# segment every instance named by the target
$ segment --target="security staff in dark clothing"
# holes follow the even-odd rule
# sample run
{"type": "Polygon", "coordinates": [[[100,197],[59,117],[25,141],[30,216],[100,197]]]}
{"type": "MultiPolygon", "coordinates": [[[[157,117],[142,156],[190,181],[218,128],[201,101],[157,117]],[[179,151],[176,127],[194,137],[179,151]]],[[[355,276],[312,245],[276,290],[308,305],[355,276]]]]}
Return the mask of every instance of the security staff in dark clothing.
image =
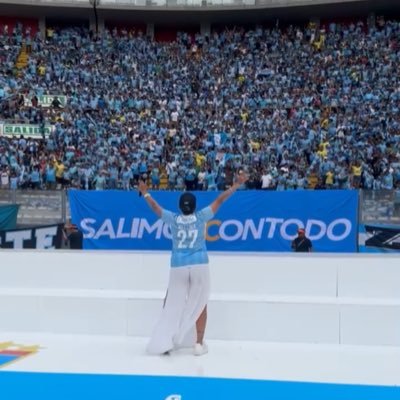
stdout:
{"type": "Polygon", "coordinates": [[[298,236],[292,241],[291,248],[292,248],[294,252],[312,252],[312,242],[306,237],[304,229],[300,228],[299,230],[298,228],[298,236]]]}
{"type": "Polygon", "coordinates": [[[79,231],[76,225],[70,223],[66,223],[64,227],[64,237],[67,245],[69,249],[79,250],[83,249],[83,235],[81,231],[79,231]]]}

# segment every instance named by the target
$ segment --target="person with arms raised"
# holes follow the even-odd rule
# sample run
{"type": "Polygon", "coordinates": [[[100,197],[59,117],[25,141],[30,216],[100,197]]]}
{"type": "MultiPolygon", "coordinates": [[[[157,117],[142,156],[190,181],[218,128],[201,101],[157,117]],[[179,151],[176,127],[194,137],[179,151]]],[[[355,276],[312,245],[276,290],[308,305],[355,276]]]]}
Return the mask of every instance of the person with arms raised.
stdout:
{"type": "Polygon", "coordinates": [[[192,193],[186,192],[181,195],[179,201],[180,213],[175,213],[161,207],[148,191],[147,186],[142,180],[139,184],[139,191],[155,214],[170,226],[172,234],[172,242],[171,267],[167,294],[161,315],[157,323],[147,348],[148,354],[167,354],[173,350],[194,345],[194,355],[203,355],[209,351],[204,341],[204,335],[207,318],[207,305],[210,287],[209,278],[209,261],[206,246],[206,224],[215,214],[223,203],[248,180],[247,175],[242,172],[237,177],[236,182],[227,190],[223,192],[208,206],[196,212],[196,196],[192,193]]]}

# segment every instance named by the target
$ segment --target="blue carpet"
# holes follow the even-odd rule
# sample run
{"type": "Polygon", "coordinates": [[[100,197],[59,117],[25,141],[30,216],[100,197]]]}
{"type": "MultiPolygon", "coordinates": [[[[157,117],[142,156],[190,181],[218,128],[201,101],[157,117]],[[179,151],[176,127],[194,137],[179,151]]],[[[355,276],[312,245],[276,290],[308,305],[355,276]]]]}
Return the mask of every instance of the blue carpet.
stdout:
{"type": "Polygon", "coordinates": [[[58,374],[48,373],[31,373],[9,372],[1,371],[0,376],[0,399],[5,400],[68,400],[187,400],[400,400],[400,387],[393,387],[354,385],[324,384],[252,380],[204,378],[121,375],[58,374]]]}

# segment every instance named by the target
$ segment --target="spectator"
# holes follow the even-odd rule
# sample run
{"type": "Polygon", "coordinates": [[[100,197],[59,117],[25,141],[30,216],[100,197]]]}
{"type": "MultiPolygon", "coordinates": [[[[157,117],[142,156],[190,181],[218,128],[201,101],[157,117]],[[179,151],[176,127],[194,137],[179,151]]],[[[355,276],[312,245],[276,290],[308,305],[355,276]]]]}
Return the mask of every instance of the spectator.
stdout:
{"type": "Polygon", "coordinates": [[[30,184],[32,189],[39,189],[41,186],[41,178],[39,170],[37,166],[35,166],[32,171],[30,175],[30,184]]]}
{"type": "Polygon", "coordinates": [[[3,168],[3,169],[0,175],[1,189],[8,189],[10,185],[9,172],[7,168],[3,168]]]}
{"type": "Polygon", "coordinates": [[[269,190],[272,189],[273,183],[273,178],[271,174],[265,170],[264,170],[263,174],[261,177],[261,189],[265,190],[269,190]]]}
{"type": "Polygon", "coordinates": [[[36,95],[33,95],[32,99],[31,97],[31,101],[32,107],[36,109],[37,108],[39,103],[38,102],[38,97],[36,95]]]}
{"type": "Polygon", "coordinates": [[[62,108],[62,105],[60,101],[57,96],[55,96],[52,101],[51,106],[56,109],[58,109],[62,108]]]}
{"type": "Polygon", "coordinates": [[[55,164],[56,181],[59,188],[63,186],[64,184],[64,178],[65,166],[60,158],[59,160],[56,160],[54,166],[55,164]]]}
{"type": "Polygon", "coordinates": [[[47,188],[52,190],[56,189],[56,171],[54,166],[52,163],[48,163],[46,167],[45,174],[45,179],[47,188]]]}

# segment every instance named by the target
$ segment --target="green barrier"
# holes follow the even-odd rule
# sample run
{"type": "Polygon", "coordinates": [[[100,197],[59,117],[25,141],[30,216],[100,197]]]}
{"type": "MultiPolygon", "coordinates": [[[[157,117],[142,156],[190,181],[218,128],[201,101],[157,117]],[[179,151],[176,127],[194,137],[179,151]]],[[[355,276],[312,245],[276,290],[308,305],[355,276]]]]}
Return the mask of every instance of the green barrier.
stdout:
{"type": "Polygon", "coordinates": [[[17,218],[19,207],[19,205],[6,205],[4,206],[0,206],[0,230],[11,230],[16,229],[17,223],[17,218]]]}

